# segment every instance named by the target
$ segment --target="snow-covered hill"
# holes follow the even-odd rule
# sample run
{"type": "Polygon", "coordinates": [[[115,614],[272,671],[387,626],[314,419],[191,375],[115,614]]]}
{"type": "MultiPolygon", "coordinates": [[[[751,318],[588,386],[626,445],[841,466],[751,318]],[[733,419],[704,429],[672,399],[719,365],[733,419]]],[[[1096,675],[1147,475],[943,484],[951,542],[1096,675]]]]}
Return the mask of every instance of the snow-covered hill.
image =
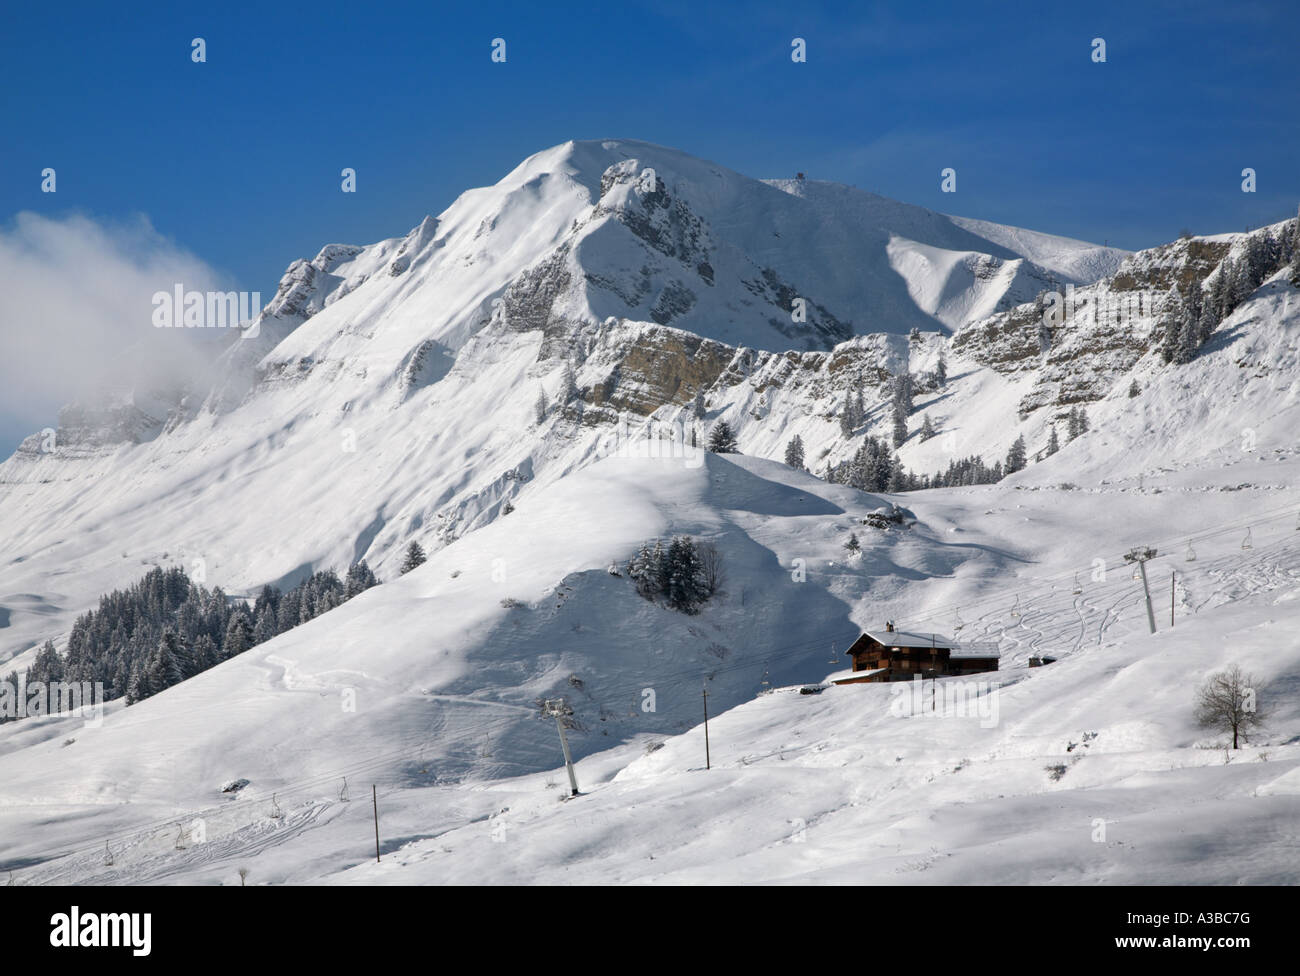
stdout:
{"type": "Polygon", "coordinates": [[[609,458],[539,494],[499,523],[464,537],[412,572],[229,662],[86,728],[77,719],[31,719],[0,728],[0,770],[4,776],[0,856],[27,881],[234,882],[244,866],[261,882],[321,880],[366,862],[370,811],[345,800],[379,784],[387,860],[340,881],[528,881],[544,859],[567,880],[833,880],[960,881],[1231,880],[1292,882],[1297,750],[1300,720],[1291,691],[1300,671],[1294,616],[1300,581],[1293,490],[1192,493],[1171,507],[1166,491],[950,489],[917,496],[913,524],[874,531],[859,524],[877,500],[761,460],[711,457],[694,469],[678,459],[609,458]],[[942,716],[899,716],[891,687],[850,686],[808,695],[861,626],[886,618],[1003,646],[1002,670],[942,716]],[[729,571],[724,594],[693,618],[645,602],[605,564],[646,536],[686,531],[717,540],[729,571]],[[1207,673],[1235,661],[1256,673],[1274,710],[1265,733],[1225,768],[1220,739],[1192,725],[1192,690],[1207,673]],[[1158,545],[1163,555],[1150,567],[1158,601],[1167,568],[1178,570],[1177,627],[1148,638],[1140,587],[1117,557],[1134,539],[1158,545]],[[583,796],[560,808],[560,744],[533,699],[566,694],[583,729],[571,733],[583,796]],[[1191,851],[1227,823],[1247,824],[1252,837],[1209,858],[1191,851]],[[702,771],[701,689],[708,684],[714,771],[702,771]],[[840,543],[855,528],[867,542],[863,556],[847,561],[840,543]],[[1109,841],[1092,847],[1096,819],[1108,821],[1109,841]],[[1043,670],[1026,668],[1030,654],[1059,657],[1043,670]],[[220,789],[238,778],[250,783],[233,796],[220,789]]]}
{"type": "MultiPolygon", "coordinates": [[[[234,860],[257,854],[269,880],[325,878],[365,857],[339,860],[356,817],[338,796],[343,784],[385,783],[416,879],[431,849],[418,841],[495,814],[501,794],[529,793],[559,760],[553,725],[539,720],[536,698],[567,695],[585,730],[573,736],[586,778],[609,782],[608,803],[643,775],[690,794],[669,760],[689,750],[704,681],[719,711],[749,702],[762,687],[819,681],[859,630],[883,619],[1000,643],[1023,723],[976,737],[984,756],[1032,755],[1007,788],[1026,813],[1046,787],[1028,774],[1069,730],[1049,723],[1069,694],[1102,717],[1079,727],[1131,745],[1141,771],[1200,764],[1181,698],[1167,697],[1154,730],[1133,734],[1131,709],[1105,697],[1118,661],[1159,656],[1118,555],[1135,544],[1196,545],[1203,557],[1180,568],[1179,614],[1217,621],[1187,647],[1197,675],[1249,652],[1278,689],[1295,680],[1295,647],[1226,643],[1227,620],[1288,622],[1294,566],[1297,287],[1281,272],[1247,295],[1190,364],[1163,362],[1157,305],[1118,325],[1071,316],[1044,336],[1037,294],[1072,283],[1089,300],[1206,279],[1250,243],[1246,234],[1191,239],[1134,255],[911,207],[848,188],[803,180],[758,182],[672,150],[633,142],[568,143],[531,157],[495,186],[471,191],[406,236],[366,247],[334,245],[289,269],[252,338],[234,341],[212,389],[142,395],[65,410],[53,451],[36,435],[0,468],[0,662],[20,668],[100,597],[158,565],[178,564],[238,596],[365,558],[388,583],[130,709],[117,702],[98,729],[67,719],[30,719],[0,727],[0,862],[29,866],[29,879],[224,880],[234,860]],[[1093,430],[999,485],[898,495],[905,521],[878,531],[863,519],[887,501],[779,464],[795,433],[818,474],[889,428],[888,383],[901,372],[925,377],[944,359],[948,381],[919,385],[901,462],[929,473],[962,456],[1001,457],[1019,435],[1035,456],[1071,406],[1087,405],[1093,430]],[[715,542],[726,561],[726,586],[694,617],[643,601],[620,569],[644,541],[685,533],[715,542]],[[721,418],[735,427],[745,456],[704,455],[689,443],[721,418]],[[206,842],[180,852],[154,835],[197,815],[211,828],[206,842]],[[402,550],[414,539],[432,553],[425,566],[398,578],[402,550]],[[862,394],[866,416],[848,437],[839,422],[847,397],[862,394]],[[1030,680],[1027,658],[1044,651],[1063,660],[1030,680]],[[650,736],[669,743],[645,761],[629,762],[650,736]],[[851,531],[862,536],[866,554],[850,560],[842,547],[851,531]],[[122,863],[106,874],[99,858],[106,837],[122,863]],[[1269,547],[1239,548],[1248,525],[1269,547]],[[807,322],[792,319],[797,298],[807,299],[807,322]],[[922,414],[939,435],[920,440],[922,414]]],[[[895,750],[896,726],[879,726],[874,689],[835,689],[819,695],[766,697],[723,719],[760,752],[795,737],[850,748],[832,729],[853,722],[895,750]]],[[[952,760],[945,737],[920,742],[898,788],[923,808],[949,801],[913,774],[952,760]]],[[[760,844],[767,810],[745,798],[774,780],[730,775],[742,830],[760,844]]],[[[827,818],[874,792],[855,774],[839,774],[822,803],[827,818]]],[[[745,846],[714,850],[739,876],[797,877],[793,869],[751,871],[745,846]]],[[[532,801],[542,838],[564,825],[532,801]]],[[[1283,709],[1275,743],[1300,732],[1283,709]]],[[[830,858],[828,878],[853,861],[830,858]]]]}

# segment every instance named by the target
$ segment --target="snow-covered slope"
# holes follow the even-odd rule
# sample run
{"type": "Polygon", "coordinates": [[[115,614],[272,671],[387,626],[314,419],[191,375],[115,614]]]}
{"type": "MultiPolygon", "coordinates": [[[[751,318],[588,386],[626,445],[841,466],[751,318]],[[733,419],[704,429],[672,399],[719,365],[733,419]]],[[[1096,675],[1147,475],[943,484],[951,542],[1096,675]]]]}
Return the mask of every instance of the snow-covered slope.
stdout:
{"type": "Polygon", "coordinates": [[[1195,880],[1294,881],[1293,838],[1300,717],[1291,694],[1300,666],[1294,631],[1300,571],[1291,491],[1198,492],[1172,508],[1163,492],[950,489],[911,499],[915,523],[869,531],[859,521],[878,500],[757,459],[710,458],[698,468],[676,459],[608,458],[540,494],[496,525],[464,537],[418,568],[289,633],[86,729],[75,719],[35,719],[0,727],[0,859],[22,866],[21,881],[237,881],[237,868],[250,867],[254,882],[322,880],[365,862],[369,811],[340,799],[379,784],[387,862],[340,881],[530,881],[541,857],[568,880],[798,880],[996,881],[1195,880]],[[1002,669],[965,704],[937,716],[892,713],[893,688],[855,686],[799,695],[831,670],[858,627],[887,619],[1002,645],[1002,669]],[[649,604],[604,566],[648,535],[684,531],[718,540],[729,568],[725,594],[693,618],[649,604]],[[1274,710],[1264,734],[1225,768],[1217,737],[1191,724],[1192,690],[1205,674],[1234,661],[1256,673],[1274,710]],[[1136,538],[1168,553],[1149,568],[1158,592],[1166,566],[1179,571],[1176,628],[1147,638],[1141,591],[1117,557],[1136,538]],[[559,809],[559,741],[533,699],[566,694],[583,729],[570,733],[584,796],[559,809]],[[1200,839],[1232,822],[1248,825],[1257,854],[1246,860],[1195,852],[1200,839]],[[714,771],[702,772],[701,688],[708,683],[714,771]],[[839,543],[856,527],[866,544],[864,556],[846,561],[839,543]],[[727,707],[793,681],[799,684],[728,712],[727,707]],[[1109,822],[1107,842],[1089,847],[1097,819],[1109,822]],[[1026,668],[1030,654],[1059,657],[1044,670],[1026,668]],[[1243,525],[1253,528],[1253,548],[1239,548],[1243,525]],[[1197,561],[1182,558],[1187,537],[1195,537],[1197,561]],[[250,780],[236,795],[219,792],[234,779],[250,780]],[[1094,578],[1096,558],[1110,563],[1104,578],[1094,578]]]}

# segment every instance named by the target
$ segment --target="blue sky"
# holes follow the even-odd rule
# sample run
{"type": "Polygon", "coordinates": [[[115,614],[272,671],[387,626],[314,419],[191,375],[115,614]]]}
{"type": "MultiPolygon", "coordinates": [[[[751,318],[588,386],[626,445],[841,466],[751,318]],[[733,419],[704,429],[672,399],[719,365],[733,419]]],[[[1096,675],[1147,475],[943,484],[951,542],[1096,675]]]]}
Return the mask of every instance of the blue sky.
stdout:
{"type": "MultiPolygon", "coordinates": [[[[403,233],[468,187],[492,183],[533,151],[573,138],[629,137],[671,145],[759,178],[804,172],[937,209],[1133,248],[1164,242],[1186,226],[1199,233],[1241,229],[1293,215],[1300,196],[1300,16],[1294,3],[1143,4],[801,3],[407,4],[216,5],[9,4],[0,49],[6,82],[0,97],[0,229],[20,211],[118,222],[144,213],[160,233],[267,299],[286,265],[330,242],[365,243],[403,233]],[[339,172],[345,166],[358,170],[358,193],[341,194],[339,172]],[[807,40],[808,63],[791,63],[790,42],[796,35],[807,40]],[[958,171],[958,193],[940,194],[940,169],[958,171]],[[190,62],[192,37],[207,40],[207,64],[190,62]],[[58,171],[57,194],[39,192],[44,167],[58,171]],[[1241,169],[1258,171],[1258,192],[1241,193],[1241,169]],[[494,36],[507,40],[505,65],[488,57],[494,36]],[[1091,62],[1091,39],[1106,39],[1107,63],[1091,62]]],[[[11,448],[16,420],[0,416],[0,449],[11,448]]]]}

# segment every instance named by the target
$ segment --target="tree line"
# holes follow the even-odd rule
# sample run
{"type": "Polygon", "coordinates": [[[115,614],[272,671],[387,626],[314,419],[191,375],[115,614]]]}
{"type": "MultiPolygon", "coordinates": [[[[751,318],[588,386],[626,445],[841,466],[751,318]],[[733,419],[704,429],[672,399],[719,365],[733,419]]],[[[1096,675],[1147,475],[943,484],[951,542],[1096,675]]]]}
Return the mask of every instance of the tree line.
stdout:
{"type": "MultiPolygon", "coordinates": [[[[26,674],[27,682],[101,682],[105,701],[125,697],[128,704],[140,701],[334,608],[379,582],[364,560],[352,565],[343,580],[332,570],[319,571],[286,592],[267,584],[252,602],[229,598],[219,586],[209,589],[191,579],[182,567],[154,568],[130,587],[101,596],[98,607],[80,616],[72,628],[64,655],[58,654],[51,640],[45,643],[26,674]]],[[[18,674],[11,671],[6,680],[16,687],[18,674]]]]}

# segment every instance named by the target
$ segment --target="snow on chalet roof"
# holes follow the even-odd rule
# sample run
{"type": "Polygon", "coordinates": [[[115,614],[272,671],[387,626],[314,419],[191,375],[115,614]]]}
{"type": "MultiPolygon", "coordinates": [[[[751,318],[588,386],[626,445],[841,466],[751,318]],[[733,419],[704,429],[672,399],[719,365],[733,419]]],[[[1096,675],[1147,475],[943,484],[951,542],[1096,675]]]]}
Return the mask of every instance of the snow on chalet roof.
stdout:
{"type": "Polygon", "coordinates": [[[882,629],[874,631],[865,631],[865,635],[886,646],[897,647],[941,647],[950,648],[956,643],[944,635],[935,633],[916,633],[900,631],[887,631],[882,629]]]}
{"type": "Polygon", "coordinates": [[[950,658],[995,658],[1000,657],[999,645],[995,642],[959,642],[937,633],[921,633],[898,631],[877,630],[864,632],[865,635],[887,647],[908,647],[919,648],[934,647],[950,649],[950,658]]]}

